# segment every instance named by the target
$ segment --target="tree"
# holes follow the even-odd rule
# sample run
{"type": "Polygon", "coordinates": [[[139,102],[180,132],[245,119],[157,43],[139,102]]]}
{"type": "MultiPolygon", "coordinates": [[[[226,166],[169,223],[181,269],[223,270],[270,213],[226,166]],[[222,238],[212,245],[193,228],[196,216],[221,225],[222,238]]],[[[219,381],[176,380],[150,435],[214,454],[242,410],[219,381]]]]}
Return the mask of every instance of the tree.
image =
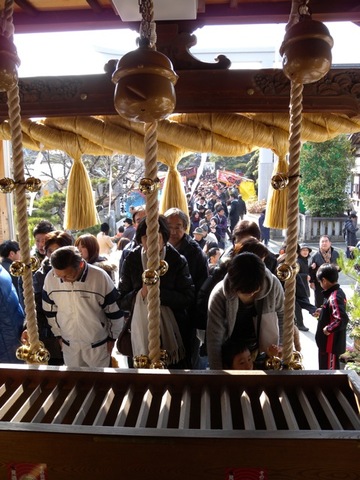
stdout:
{"type": "Polygon", "coordinates": [[[307,211],[314,216],[326,217],[339,216],[343,215],[348,203],[346,191],[346,186],[351,176],[351,171],[355,164],[352,145],[350,141],[346,135],[340,135],[334,139],[321,143],[308,143],[304,145],[301,153],[300,162],[301,183],[300,188],[300,198],[303,202],[307,211]]]}

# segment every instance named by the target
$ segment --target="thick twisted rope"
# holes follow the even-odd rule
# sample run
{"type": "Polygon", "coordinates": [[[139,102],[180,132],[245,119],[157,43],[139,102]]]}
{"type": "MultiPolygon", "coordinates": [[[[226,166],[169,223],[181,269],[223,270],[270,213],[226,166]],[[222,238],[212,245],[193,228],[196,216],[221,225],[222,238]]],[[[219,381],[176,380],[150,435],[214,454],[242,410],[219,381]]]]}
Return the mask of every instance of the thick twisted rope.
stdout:
{"type": "MultiPolygon", "coordinates": [[[[153,192],[149,193],[146,198],[147,224],[147,251],[148,259],[147,268],[151,270],[157,270],[160,263],[158,234],[159,230],[158,217],[159,206],[158,201],[158,192],[156,187],[153,192]]],[[[160,280],[153,285],[149,285],[147,298],[148,302],[148,327],[149,357],[152,363],[160,360],[160,280]]],[[[157,121],[145,124],[145,177],[152,179],[155,183],[157,176],[157,121]]]]}
{"type": "MultiPolygon", "coordinates": [[[[159,208],[157,187],[146,195],[147,227],[147,269],[153,271],[157,271],[160,260],[158,234],[159,230],[158,217],[159,208]]],[[[147,297],[148,307],[148,326],[149,358],[152,363],[160,361],[160,280],[154,284],[148,285],[148,293],[147,297]]],[[[158,121],[145,124],[144,128],[145,168],[145,177],[150,179],[157,185],[157,153],[158,149],[157,136],[158,121]]],[[[140,28],[140,42],[146,40],[151,48],[155,49],[156,35],[155,24],[153,20],[154,14],[153,4],[152,0],[141,0],[140,5],[140,11],[142,15],[142,20],[140,28]]]]}
{"type": "MultiPolygon", "coordinates": [[[[289,147],[289,177],[287,214],[288,218],[286,257],[285,263],[295,268],[297,257],[298,229],[298,218],[299,212],[298,199],[300,167],[301,137],[302,105],[302,100],[303,84],[291,82],[290,105],[290,124],[289,147]]],[[[283,364],[288,365],[291,359],[293,352],[293,340],[295,309],[295,299],[296,277],[294,272],[290,279],[285,282],[284,324],[283,327],[283,364]]]]}
{"type": "MultiPolygon", "coordinates": [[[[19,243],[23,263],[30,266],[30,247],[28,233],[27,208],[27,201],[25,191],[24,166],[22,136],[20,107],[19,90],[17,83],[7,94],[9,113],[9,120],[11,135],[13,157],[14,179],[16,187],[15,194],[15,201],[17,216],[19,243]]],[[[24,299],[28,336],[30,344],[30,350],[37,351],[40,347],[36,316],[36,312],[33,289],[32,272],[30,268],[25,268],[23,277],[24,299]]],[[[13,1],[7,1],[5,5],[4,18],[12,24],[12,17],[13,1]]],[[[10,38],[14,28],[8,25],[4,31],[4,35],[10,38]]]]}
{"type": "Polygon", "coordinates": [[[156,25],[154,21],[154,15],[153,0],[141,0],[140,5],[140,12],[142,15],[142,21],[140,25],[140,43],[144,39],[149,42],[149,46],[154,49],[156,49],[156,42],[157,38],[156,33],[156,25]]]}

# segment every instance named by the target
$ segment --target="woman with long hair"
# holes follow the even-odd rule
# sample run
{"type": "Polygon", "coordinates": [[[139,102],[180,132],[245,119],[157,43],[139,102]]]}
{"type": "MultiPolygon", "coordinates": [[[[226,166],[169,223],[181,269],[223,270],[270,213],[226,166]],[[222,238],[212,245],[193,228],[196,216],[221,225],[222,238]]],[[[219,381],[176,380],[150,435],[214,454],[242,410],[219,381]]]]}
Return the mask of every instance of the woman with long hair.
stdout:
{"type": "Polygon", "coordinates": [[[106,271],[115,283],[115,273],[117,266],[109,261],[105,256],[100,256],[100,249],[99,244],[97,239],[94,235],[90,234],[83,234],[76,238],[75,245],[78,249],[83,259],[87,262],[102,269],[106,271]]]}

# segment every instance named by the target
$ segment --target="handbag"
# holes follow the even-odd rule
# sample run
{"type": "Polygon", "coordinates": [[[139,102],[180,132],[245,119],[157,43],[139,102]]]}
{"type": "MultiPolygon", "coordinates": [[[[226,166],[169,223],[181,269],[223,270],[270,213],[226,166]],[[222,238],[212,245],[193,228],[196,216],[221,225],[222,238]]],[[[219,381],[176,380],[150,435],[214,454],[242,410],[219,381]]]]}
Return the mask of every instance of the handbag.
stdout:
{"type": "Polygon", "coordinates": [[[133,353],[131,339],[131,327],[132,313],[130,313],[128,317],[125,318],[123,327],[120,333],[116,343],[116,347],[119,353],[126,356],[131,357],[133,356],[133,353]]]}

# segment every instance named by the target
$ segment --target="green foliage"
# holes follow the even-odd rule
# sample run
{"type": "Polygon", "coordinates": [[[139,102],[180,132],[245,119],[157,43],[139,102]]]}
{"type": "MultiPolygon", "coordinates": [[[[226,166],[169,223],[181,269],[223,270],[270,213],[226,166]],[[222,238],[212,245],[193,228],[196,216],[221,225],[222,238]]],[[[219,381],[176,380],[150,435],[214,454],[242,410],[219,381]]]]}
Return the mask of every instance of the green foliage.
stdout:
{"type": "Polygon", "coordinates": [[[348,259],[343,251],[340,251],[340,256],[337,262],[342,272],[355,281],[355,286],[353,294],[347,303],[347,310],[350,320],[347,327],[350,336],[356,338],[360,338],[360,250],[356,247],[352,253],[353,258],[348,259]]]}
{"type": "Polygon", "coordinates": [[[98,224],[91,227],[86,228],[86,229],[74,231],[72,232],[74,239],[75,239],[82,235],[87,233],[96,236],[100,231],[100,224],[98,224]]]}
{"type": "Polygon", "coordinates": [[[338,216],[343,215],[348,203],[348,199],[345,190],[346,185],[351,176],[351,171],[355,163],[352,146],[350,141],[346,135],[341,135],[336,138],[322,143],[308,143],[304,145],[301,154],[300,162],[301,180],[300,197],[309,213],[314,216],[338,216]]]}

